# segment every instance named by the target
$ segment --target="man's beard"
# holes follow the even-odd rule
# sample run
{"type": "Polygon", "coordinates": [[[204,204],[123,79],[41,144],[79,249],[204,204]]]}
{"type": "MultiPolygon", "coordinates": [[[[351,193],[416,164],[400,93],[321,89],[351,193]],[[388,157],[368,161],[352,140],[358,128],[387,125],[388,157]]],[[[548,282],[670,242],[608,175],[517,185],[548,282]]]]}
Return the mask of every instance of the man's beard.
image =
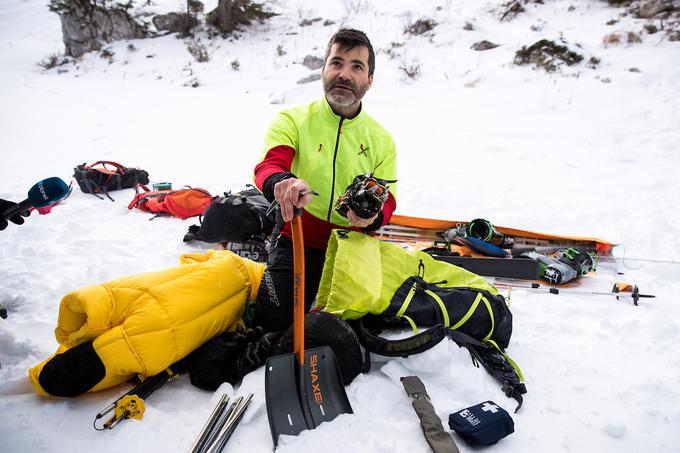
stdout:
{"type": "Polygon", "coordinates": [[[324,79],[324,90],[328,100],[331,104],[343,107],[347,107],[353,105],[362,99],[368,88],[368,86],[360,87],[349,81],[339,81],[336,79],[327,83],[324,79]],[[348,89],[349,91],[342,90],[340,92],[332,90],[336,87],[343,87],[348,89]]]}

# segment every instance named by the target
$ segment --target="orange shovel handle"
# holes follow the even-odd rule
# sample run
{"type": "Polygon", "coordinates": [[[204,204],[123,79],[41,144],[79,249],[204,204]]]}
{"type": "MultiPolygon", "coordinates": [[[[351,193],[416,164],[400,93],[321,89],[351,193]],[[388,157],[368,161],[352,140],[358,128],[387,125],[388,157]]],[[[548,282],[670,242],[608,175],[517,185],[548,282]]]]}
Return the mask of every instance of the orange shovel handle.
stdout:
{"type": "Polygon", "coordinates": [[[301,214],[297,208],[292,221],[292,234],[294,265],[294,311],[293,315],[294,327],[294,343],[293,341],[294,352],[300,365],[304,365],[304,319],[305,297],[304,291],[305,287],[304,279],[305,275],[304,243],[303,236],[301,214]]]}

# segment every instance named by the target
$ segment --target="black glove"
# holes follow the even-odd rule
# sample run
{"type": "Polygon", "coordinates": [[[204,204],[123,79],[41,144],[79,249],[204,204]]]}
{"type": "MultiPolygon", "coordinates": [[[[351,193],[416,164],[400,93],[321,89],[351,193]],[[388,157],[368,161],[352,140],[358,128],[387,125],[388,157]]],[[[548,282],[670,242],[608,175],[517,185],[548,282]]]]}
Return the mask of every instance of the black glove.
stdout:
{"type": "Polygon", "coordinates": [[[189,373],[192,384],[202,389],[214,391],[225,381],[236,385],[245,375],[263,365],[267,358],[273,355],[277,350],[282,333],[274,332],[265,334],[263,328],[259,327],[244,329],[239,327],[235,332],[227,332],[210,340],[189,355],[189,373]]]}
{"type": "MultiPolygon", "coordinates": [[[[13,207],[17,205],[17,203],[2,199],[0,199],[0,230],[4,230],[8,225],[7,220],[2,216],[2,212],[13,207]]],[[[9,220],[18,225],[25,223],[23,217],[30,215],[30,211],[27,210],[19,214],[14,215],[8,219],[9,220]]]]}
{"type": "Polygon", "coordinates": [[[235,368],[238,372],[243,374],[239,378],[239,380],[248,373],[263,365],[268,358],[278,353],[279,345],[282,334],[281,332],[272,332],[263,335],[258,339],[247,345],[245,349],[238,354],[236,359],[235,368]]]}

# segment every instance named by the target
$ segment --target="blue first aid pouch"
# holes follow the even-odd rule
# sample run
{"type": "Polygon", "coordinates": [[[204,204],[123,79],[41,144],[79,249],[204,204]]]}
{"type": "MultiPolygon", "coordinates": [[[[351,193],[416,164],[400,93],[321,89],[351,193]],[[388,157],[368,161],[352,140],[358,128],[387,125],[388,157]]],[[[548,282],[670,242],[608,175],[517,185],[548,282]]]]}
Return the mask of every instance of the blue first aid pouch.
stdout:
{"type": "Polygon", "coordinates": [[[502,408],[491,401],[487,401],[453,413],[449,415],[449,425],[450,429],[456,432],[464,441],[473,446],[486,446],[497,442],[501,439],[514,432],[514,423],[509,413],[502,408]]]}

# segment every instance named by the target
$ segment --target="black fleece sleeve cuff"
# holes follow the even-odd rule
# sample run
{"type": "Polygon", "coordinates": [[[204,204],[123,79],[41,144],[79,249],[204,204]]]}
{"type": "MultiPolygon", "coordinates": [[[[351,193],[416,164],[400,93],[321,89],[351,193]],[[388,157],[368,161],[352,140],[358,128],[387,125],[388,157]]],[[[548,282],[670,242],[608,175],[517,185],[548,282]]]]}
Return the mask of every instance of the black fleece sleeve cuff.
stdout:
{"type": "Polygon", "coordinates": [[[295,178],[296,176],[289,172],[283,172],[279,173],[275,173],[271,175],[264,181],[262,189],[263,194],[269,202],[273,202],[275,198],[274,193],[274,187],[277,183],[286,179],[295,178]]]}
{"type": "Polygon", "coordinates": [[[374,222],[366,227],[362,228],[362,231],[366,233],[378,230],[383,224],[384,215],[382,211],[380,211],[377,216],[374,222]]]}

